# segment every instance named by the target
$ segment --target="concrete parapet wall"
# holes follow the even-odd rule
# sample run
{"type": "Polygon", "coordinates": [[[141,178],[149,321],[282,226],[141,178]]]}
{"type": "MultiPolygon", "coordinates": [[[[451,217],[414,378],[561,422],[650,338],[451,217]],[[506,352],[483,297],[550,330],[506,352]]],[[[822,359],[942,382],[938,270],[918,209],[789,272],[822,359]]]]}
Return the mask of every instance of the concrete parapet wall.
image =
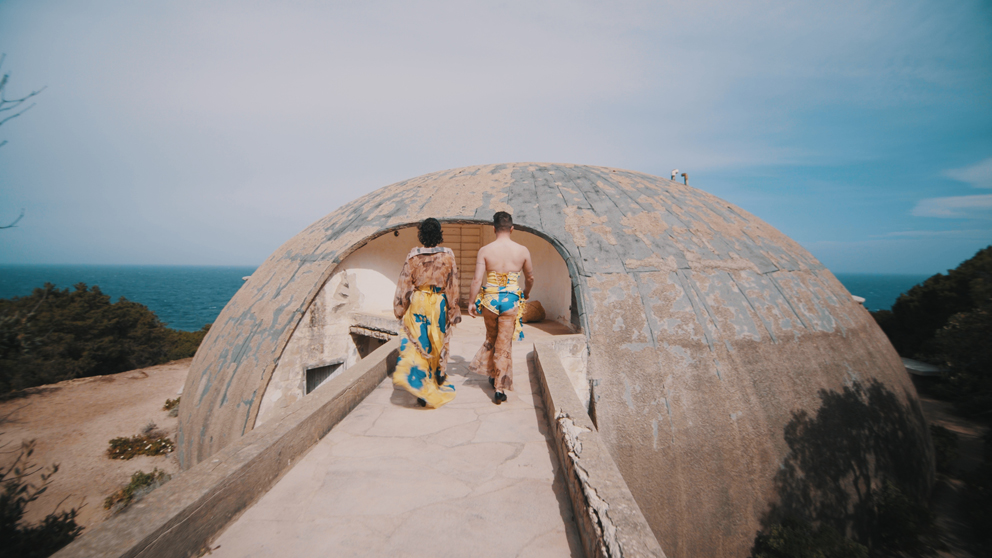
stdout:
{"type": "Polygon", "coordinates": [[[572,334],[570,335],[557,335],[550,342],[557,354],[560,362],[576,393],[584,409],[588,410],[590,406],[591,390],[588,374],[588,342],[584,334],[572,334]]]}
{"type": "Polygon", "coordinates": [[[270,488],[297,461],[370,393],[380,383],[395,364],[398,353],[399,339],[393,339],[337,377],[330,379],[303,399],[282,411],[279,415],[156,490],[124,512],[88,532],[56,554],[57,558],[187,557],[196,555],[219,532],[270,488]]]}
{"type": "Polygon", "coordinates": [[[553,342],[535,343],[535,364],[540,376],[541,390],[557,456],[562,467],[577,524],[587,558],[614,558],[637,556],[666,557],[661,547],[586,411],[559,357],[559,352],[553,342]]]}

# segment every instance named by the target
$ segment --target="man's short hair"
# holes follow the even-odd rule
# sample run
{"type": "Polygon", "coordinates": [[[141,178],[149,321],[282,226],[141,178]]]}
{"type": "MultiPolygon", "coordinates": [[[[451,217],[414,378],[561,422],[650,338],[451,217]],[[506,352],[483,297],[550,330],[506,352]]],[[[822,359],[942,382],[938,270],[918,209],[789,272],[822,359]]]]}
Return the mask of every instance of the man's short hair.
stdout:
{"type": "Polygon", "coordinates": [[[493,219],[493,226],[497,232],[509,231],[513,226],[512,216],[508,213],[504,211],[499,211],[494,214],[493,219]]]}

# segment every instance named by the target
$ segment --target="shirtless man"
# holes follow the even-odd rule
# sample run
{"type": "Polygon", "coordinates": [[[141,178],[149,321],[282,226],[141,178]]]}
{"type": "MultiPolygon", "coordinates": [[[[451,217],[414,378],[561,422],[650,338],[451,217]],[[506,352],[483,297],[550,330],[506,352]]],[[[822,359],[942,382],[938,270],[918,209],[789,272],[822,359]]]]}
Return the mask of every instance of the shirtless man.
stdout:
{"type": "Polygon", "coordinates": [[[493,216],[493,223],[496,239],[479,250],[475,272],[470,292],[469,313],[473,318],[481,315],[485,321],[487,338],[469,366],[473,372],[487,375],[495,390],[494,401],[497,405],[506,400],[505,390],[512,390],[512,341],[514,337],[522,338],[522,333],[519,313],[534,284],[534,277],[531,256],[527,248],[511,240],[513,227],[511,214],[500,211],[493,216]],[[519,278],[521,270],[526,282],[521,290],[519,278]]]}

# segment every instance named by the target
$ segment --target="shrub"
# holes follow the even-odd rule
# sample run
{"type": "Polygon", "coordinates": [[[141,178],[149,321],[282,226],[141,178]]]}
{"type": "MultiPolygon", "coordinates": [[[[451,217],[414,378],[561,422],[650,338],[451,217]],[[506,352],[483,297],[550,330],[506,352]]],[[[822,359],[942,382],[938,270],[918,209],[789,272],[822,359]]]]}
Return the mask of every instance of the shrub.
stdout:
{"type": "Polygon", "coordinates": [[[139,470],[132,475],[129,483],[105,499],[103,508],[119,513],[154,489],[170,480],[171,476],[166,473],[155,468],[150,474],[139,470]]]}
{"type": "Polygon", "coordinates": [[[992,297],[992,245],[981,250],[974,256],[946,274],[936,274],[900,296],[890,311],[875,312],[876,319],[900,354],[907,356],[916,356],[930,361],[939,352],[933,344],[935,333],[946,325],[953,315],[971,310],[983,304],[992,297]]]}
{"type": "Polygon", "coordinates": [[[41,522],[31,525],[21,523],[27,505],[35,500],[45,492],[51,481],[51,477],[58,472],[58,466],[54,465],[46,472],[30,462],[34,441],[22,443],[21,448],[13,463],[7,468],[0,467],[0,545],[3,555],[33,558],[41,558],[49,556],[65,546],[79,535],[83,529],[76,524],[77,509],[73,509],[53,512],[45,517],[41,522]],[[40,471],[41,484],[37,486],[28,482],[27,478],[40,471]]]}
{"type": "Polygon", "coordinates": [[[887,480],[882,487],[874,493],[877,530],[874,538],[878,546],[888,551],[918,548],[921,544],[921,537],[933,535],[934,517],[926,505],[908,496],[893,482],[887,480]]]}
{"type": "Polygon", "coordinates": [[[200,344],[210,328],[210,323],[204,326],[199,330],[194,332],[190,332],[179,330],[167,329],[167,343],[168,347],[167,352],[166,361],[178,360],[194,356],[200,344]]]}
{"type": "Polygon", "coordinates": [[[978,415],[992,412],[992,300],[970,311],[957,314],[951,317],[948,322],[935,336],[935,344],[941,359],[948,367],[947,375],[938,387],[939,392],[953,401],[958,410],[966,415],[978,415]]]}
{"type": "Polygon", "coordinates": [[[89,288],[83,283],[76,284],[73,290],[59,290],[49,282],[41,288],[36,288],[30,296],[0,299],[0,394],[74,378],[122,372],[192,356],[208,330],[209,325],[197,332],[176,331],[165,327],[155,314],[143,305],[121,298],[114,303],[95,286],[89,288]]]}
{"type": "Polygon", "coordinates": [[[902,551],[913,551],[925,549],[925,544],[940,546],[934,524],[934,518],[927,506],[902,492],[894,482],[886,481],[883,485],[871,492],[870,528],[860,534],[860,542],[847,538],[823,520],[816,529],[808,522],[791,516],[778,523],[773,524],[757,535],[752,548],[752,558],[826,558],[884,556],[896,554],[902,551]]]}
{"type": "Polygon", "coordinates": [[[170,411],[178,407],[180,402],[181,397],[177,397],[176,399],[167,399],[163,407],[163,411],[170,411]]]}
{"type": "Polygon", "coordinates": [[[757,536],[752,551],[752,558],[868,558],[868,551],[866,547],[846,538],[834,529],[826,525],[815,528],[809,523],[795,518],[789,518],[773,525],[757,536]]]}
{"type": "Polygon", "coordinates": [[[175,445],[168,437],[154,433],[128,437],[120,437],[110,440],[107,454],[109,458],[114,459],[128,460],[139,455],[156,456],[170,453],[175,450],[175,445]]]}
{"type": "Polygon", "coordinates": [[[992,271],[992,246],[989,246],[945,275],[937,274],[901,295],[890,311],[879,311],[872,314],[900,354],[916,358],[947,367],[948,373],[945,378],[936,381],[934,388],[937,394],[954,402],[958,410],[966,415],[978,415],[992,412],[992,341],[992,271]]]}

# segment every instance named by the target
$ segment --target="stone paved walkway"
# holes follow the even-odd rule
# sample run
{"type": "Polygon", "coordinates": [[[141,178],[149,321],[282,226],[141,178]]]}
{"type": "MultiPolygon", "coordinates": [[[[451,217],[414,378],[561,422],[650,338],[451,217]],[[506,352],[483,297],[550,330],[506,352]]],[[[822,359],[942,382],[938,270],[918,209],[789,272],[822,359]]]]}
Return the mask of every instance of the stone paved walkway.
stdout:
{"type": "Polygon", "coordinates": [[[468,364],[483,340],[484,324],[467,316],[452,336],[449,375],[458,392],[456,399],[439,410],[420,409],[407,392],[394,390],[389,377],[322,440],[267,493],[213,542],[213,557],[405,556],[412,557],[543,557],[583,555],[571,509],[546,432],[547,428],[534,374],[526,361],[535,341],[566,330],[559,326],[525,326],[525,340],[514,347],[515,389],[504,404],[496,407],[486,378],[468,373],[468,364]]]}

